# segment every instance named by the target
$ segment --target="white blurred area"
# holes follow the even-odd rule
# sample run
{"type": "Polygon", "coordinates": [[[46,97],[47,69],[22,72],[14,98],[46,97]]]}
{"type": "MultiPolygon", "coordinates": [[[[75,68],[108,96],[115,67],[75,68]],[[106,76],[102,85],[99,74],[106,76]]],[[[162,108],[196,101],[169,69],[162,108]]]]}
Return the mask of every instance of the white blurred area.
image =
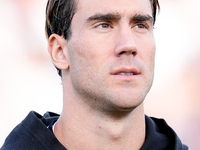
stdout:
{"type": "MultiPolygon", "coordinates": [[[[0,148],[6,137],[15,126],[24,119],[30,110],[34,110],[42,114],[48,111],[52,111],[60,113],[62,108],[62,88],[61,81],[51,61],[47,51],[47,42],[44,31],[45,23],[45,8],[47,0],[0,0],[0,115],[0,148]]],[[[190,150],[200,150],[199,142],[200,136],[200,41],[200,1],[194,0],[160,0],[161,10],[156,23],[155,35],[157,47],[155,77],[154,84],[150,92],[145,101],[145,109],[147,115],[164,118],[168,123],[177,133],[183,142],[190,146],[190,150]]]]}

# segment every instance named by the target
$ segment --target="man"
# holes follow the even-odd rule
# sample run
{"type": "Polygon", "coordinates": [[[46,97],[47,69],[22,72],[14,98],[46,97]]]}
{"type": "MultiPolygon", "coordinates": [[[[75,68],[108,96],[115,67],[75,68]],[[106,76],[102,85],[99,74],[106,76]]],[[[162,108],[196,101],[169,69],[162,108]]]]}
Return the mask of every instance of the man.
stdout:
{"type": "Polygon", "coordinates": [[[139,150],[188,150],[187,146],[183,145],[173,130],[162,119],[150,118],[144,115],[143,102],[152,85],[154,73],[154,66],[155,44],[153,32],[153,27],[156,17],[156,11],[159,5],[157,0],[72,0],[49,0],[47,7],[46,31],[48,39],[48,50],[53,62],[62,78],[64,98],[63,105],[63,110],[60,116],[53,113],[46,113],[43,117],[35,112],[30,112],[26,119],[13,130],[4,143],[2,150],[13,149],[36,149],[77,150],[139,150]]]}

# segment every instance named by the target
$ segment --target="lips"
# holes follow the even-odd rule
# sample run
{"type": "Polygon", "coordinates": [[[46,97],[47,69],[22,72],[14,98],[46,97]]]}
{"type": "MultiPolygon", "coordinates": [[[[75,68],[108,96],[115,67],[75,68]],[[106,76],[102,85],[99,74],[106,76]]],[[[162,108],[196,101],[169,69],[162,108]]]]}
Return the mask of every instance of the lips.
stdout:
{"type": "Polygon", "coordinates": [[[116,69],[110,74],[112,75],[127,76],[132,76],[139,75],[140,74],[139,70],[133,67],[123,67],[116,69]]]}
{"type": "Polygon", "coordinates": [[[118,73],[117,75],[126,76],[131,76],[136,75],[134,73],[130,73],[120,72],[122,73],[118,73]]]}

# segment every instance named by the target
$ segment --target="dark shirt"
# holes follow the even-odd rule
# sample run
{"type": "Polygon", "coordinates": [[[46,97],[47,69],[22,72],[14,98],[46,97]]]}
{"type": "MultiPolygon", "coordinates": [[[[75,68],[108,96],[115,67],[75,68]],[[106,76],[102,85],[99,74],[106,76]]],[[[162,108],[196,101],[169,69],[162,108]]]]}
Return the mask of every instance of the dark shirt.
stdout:
{"type": "MultiPolygon", "coordinates": [[[[1,150],[66,150],[66,149],[57,139],[54,135],[52,131],[50,130],[54,122],[56,122],[59,117],[59,115],[54,113],[48,112],[44,114],[44,117],[39,114],[33,111],[31,111],[25,119],[17,126],[16,126],[6,139],[5,142],[2,147],[1,150]]],[[[188,147],[182,144],[180,140],[176,134],[166,123],[163,119],[149,118],[151,117],[145,116],[146,126],[146,135],[145,142],[141,149],[142,150],[188,150],[188,147]]]]}

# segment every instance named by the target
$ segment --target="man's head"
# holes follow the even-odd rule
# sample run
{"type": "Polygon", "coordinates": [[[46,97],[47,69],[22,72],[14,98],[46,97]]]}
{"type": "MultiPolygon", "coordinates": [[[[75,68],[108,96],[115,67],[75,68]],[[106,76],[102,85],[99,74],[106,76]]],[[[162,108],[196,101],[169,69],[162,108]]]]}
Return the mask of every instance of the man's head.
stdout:
{"type": "MultiPolygon", "coordinates": [[[[68,22],[64,22],[56,25],[52,25],[49,35],[48,49],[54,65],[62,71],[62,77],[64,93],[64,102],[67,102],[66,99],[80,100],[85,101],[82,105],[87,106],[92,106],[89,108],[96,108],[95,110],[103,109],[109,111],[116,109],[129,110],[135,108],[141,104],[152,85],[154,73],[155,41],[154,39],[153,28],[155,20],[154,16],[152,3],[148,0],[80,0],[76,0],[76,4],[72,4],[69,8],[73,10],[71,14],[69,12],[71,23],[65,28],[60,28],[66,25],[68,22]],[[57,30],[52,27],[58,27],[63,30],[57,30]],[[69,32],[67,34],[67,27],[69,32]]],[[[57,21],[65,20],[65,17],[58,17],[60,16],[65,16],[57,14],[63,5],[58,2],[55,13],[47,15],[47,17],[54,16],[57,21]]]]}
{"type": "MultiPolygon", "coordinates": [[[[63,37],[67,40],[71,37],[71,22],[75,13],[76,13],[76,1],[74,0],[48,0],[47,6],[46,9],[46,25],[45,29],[47,38],[49,38],[54,33],[59,35],[63,37]]],[[[153,19],[154,17],[154,25],[156,20],[157,9],[159,9],[160,8],[158,0],[149,0],[151,4],[153,19]]],[[[62,74],[61,70],[56,67],[60,76],[62,76],[62,74]]]]}

